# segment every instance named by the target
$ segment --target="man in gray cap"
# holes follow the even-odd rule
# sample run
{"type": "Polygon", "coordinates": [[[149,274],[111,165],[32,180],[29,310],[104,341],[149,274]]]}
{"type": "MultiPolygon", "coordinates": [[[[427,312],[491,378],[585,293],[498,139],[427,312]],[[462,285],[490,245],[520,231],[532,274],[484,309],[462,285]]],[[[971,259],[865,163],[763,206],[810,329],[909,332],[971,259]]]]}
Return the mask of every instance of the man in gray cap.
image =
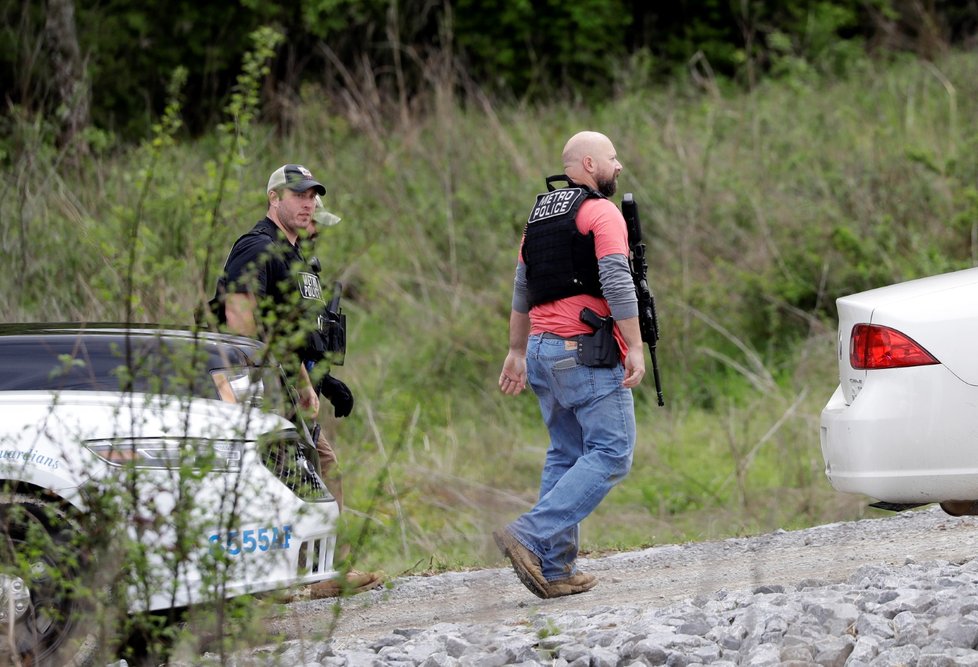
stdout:
{"type": "MultiPolygon", "coordinates": [[[[324,195],[326,190],[304,166],[287,163],[272,173],[267,184],[268,207],[266,217],[235,242],[226,261],[223,276],[219,279],[216,301],[224,306],[217,308],[219,320],[232,332],[269,341],[282,334],[282,325],[296,323],[298,305],[300,311],[317,308],[308,301],[323,301],[315,273],[301,271],[306,263],[300,252],[298,241],[300,232],[304,231],[315,209],[317,195],[324,195]]],[[[292,375],[296,379],[302,407],[316,414],[319,403],[317,393],[304,366],[299,364],[292,375]]]]}
{"type": "MultiPolygon", "coordinates": [[[[315,416],[320,408],[317,387],[311,380],[308,368],[325,356],[324,342],[316,323],[320,321],[325,303],[317,272],[301,254],[300,239],[314,231],[315,217],[323,212],[321,198],[327,190],[304,166],[287,163],[271,174],[266,187],[268,206],[266,217],[235,242],[229,254],[212,304],[219,320],[231,332],[272,342],[295,341],[295,332],[305,332],[303,345],[289,346],[288,353],[278,355],[289,376],[295,379],[301,407],[315,416]]],[[[371,589],[383,582],[380,573],[361,573],[350,569],[344,581],[327,581],[309,586],[311,597],[325,597],[371,589]]],[[[320,434],[316,443],[323,478],[342,510],[342,492],[335,455],[328,441],[320,434]]],[[[333,404],[335,417],[345,417],[353,407],[353,397],[346,385],[327,373],[318,384],[319,391],[333,404]]]]}

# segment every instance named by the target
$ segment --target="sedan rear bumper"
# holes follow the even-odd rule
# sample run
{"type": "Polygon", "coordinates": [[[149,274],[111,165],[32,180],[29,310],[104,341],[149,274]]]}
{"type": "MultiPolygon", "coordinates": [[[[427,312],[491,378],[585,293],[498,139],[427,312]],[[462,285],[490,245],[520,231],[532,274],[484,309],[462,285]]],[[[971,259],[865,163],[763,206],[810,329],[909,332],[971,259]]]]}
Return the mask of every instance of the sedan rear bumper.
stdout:
{"type": "Polygon", "coordinates": [[[842,387],[838,387],[821,414],[820,439],[826,474],[833,487],[839,491],[863,494],[879,500],[896,503],[918,503],[978,499],[978,387],[966,384],[941,365],[870,371],[852,404],[845,404],[842,387]]]}

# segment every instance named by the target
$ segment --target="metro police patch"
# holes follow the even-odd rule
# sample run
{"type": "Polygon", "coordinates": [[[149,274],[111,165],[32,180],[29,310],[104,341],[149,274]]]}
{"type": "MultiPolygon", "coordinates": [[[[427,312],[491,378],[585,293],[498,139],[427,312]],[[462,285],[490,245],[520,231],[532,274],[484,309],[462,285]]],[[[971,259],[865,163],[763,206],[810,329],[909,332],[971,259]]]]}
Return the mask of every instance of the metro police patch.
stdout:
{"type": "Polygon", "coordinates": [[[313,273],[302,272],[298,272],[298,285],[302,298],[316,300],[324,302],[320,283],[317,275],[313,273]]]}
{"type": "Polygon", "coordinates": [[[528,219],[529,224],[561,216],[576,210],[587,195],[587,191],[583,188],[571,187],[557,189],[550,192],[539,194],[534,207],[528,219]]]}

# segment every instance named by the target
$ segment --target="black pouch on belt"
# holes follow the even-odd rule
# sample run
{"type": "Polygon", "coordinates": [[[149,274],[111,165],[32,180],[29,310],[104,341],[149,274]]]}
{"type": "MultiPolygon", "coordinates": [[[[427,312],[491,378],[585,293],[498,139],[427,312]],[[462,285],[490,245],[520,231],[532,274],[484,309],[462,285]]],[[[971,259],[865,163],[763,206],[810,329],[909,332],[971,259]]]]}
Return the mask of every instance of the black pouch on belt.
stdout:
{"type": "Polygon", "coordinates": [[[583,308],[580,314],[580,319],[587,324],[595,331],[591,334],[586,334],[579,336],[577,355],[579,363],[587,366],[608,368],[617,366],[619,362],[619,349],[613,334],[614,321],[612,317],[601,317],[588,308],[583,308]]]}

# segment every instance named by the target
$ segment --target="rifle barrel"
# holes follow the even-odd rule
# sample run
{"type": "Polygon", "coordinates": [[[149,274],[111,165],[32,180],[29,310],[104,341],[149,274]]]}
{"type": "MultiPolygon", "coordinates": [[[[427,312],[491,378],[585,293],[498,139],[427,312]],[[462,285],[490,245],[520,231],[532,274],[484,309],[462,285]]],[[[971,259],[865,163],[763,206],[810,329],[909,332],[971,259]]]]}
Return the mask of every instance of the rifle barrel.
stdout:
{"type": "Polygon", "coordinates": [[[621,206],[627,229],[630,254],[629,266],[639,302],[639,319],[641,339],[648,344],[652,365],[652,371],[656,389],[658,406],[665,406],[656,352],[656,347],[659,337],[659,331],[654,298],[648,286],[647,275],[646,247],[642,240],[637,204],[632,193],[624,193],[621,206]]]}

